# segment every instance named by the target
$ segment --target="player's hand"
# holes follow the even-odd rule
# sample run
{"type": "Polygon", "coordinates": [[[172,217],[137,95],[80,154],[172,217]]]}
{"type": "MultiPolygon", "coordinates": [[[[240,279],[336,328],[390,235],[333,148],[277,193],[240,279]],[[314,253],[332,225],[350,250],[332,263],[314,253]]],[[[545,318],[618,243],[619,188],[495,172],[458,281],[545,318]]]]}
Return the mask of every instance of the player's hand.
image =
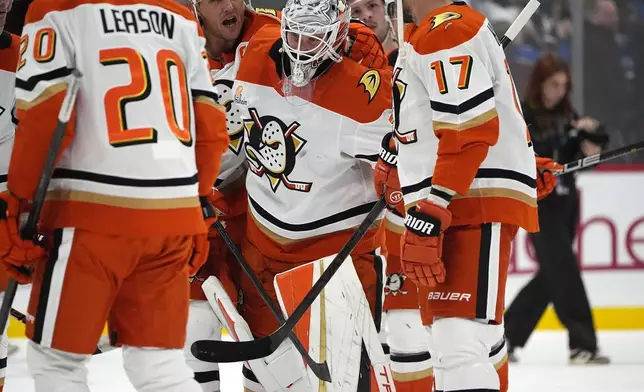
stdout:
{"type": "Polygon", "coordinates": [[[403,197],[397,171],[397,153],[395,143],[391,132],[383,138],[379,154],[379,157],[374,170],[374,185],[378,197],[383,197],[383,193],[389,209],[402,209],[402,215],[404,215],[403,201],[403,197]]]}
{"type": "Polygon", "coordinates": [[[452,215],[450,211],[428,201],[424,200],[419,202],[417,206],[409,209],[405,218],[405,229],[401,238],[401,263],[404,274],[416,284],[429,287],[434,287],[445,281],[446,271],[442,261],[442,247],[444,232],[450,225],[452,220],[452,215]]]}
{"type": "Polygon", "coordinates": [[[564,166],[556,162],[549,158],[540,157],[536,157],[537,177],[537,199],[540,200],[549,195],[555,188],[557,184],[557,180],[556,173],[563,170],[564,166]]]}
{"type": "Polygon", "coordinates": [[[345,55],[355,61],[369,68],[380,69],[385,69],[388,65],[387,58],[381,43],[374,32],[367,26],[361,22],[354,19],[350,24],[345,51],[345,55]]]}
{"type": "Polygon", "coordinates": [[[204,265],[208,258],[209,248],[210,244],[208,239],[208,235],[204,233],[205,234],[198,234],[194,236],[193,252],[188,265],[189,271],[189,276],[193,276],[196,275],[200,268],[204,265]]]}
{"type": "Polygon", "coordinates": [[[211,203],[208,197],[200,197],[200,202],[202,213],[203,218],[208,231],[210,231],[215,222],[218,220],[218,216],[220,215],[215,207],[211,203]]]}
{"type": "Polygon", "coordinates": [[[5,269],[15,280],[22,284],[29,283],[31,276],[31,271],[30,266],[40,262],[45,262],[47,258],[47,252],[41,247],[37,245],[31,240],[23,240],[20,234],[20,215],[29,211],[29,204],[21,201],[16,197],[9,193],[0,193],[0,259],[4,264],[5,269]]]}

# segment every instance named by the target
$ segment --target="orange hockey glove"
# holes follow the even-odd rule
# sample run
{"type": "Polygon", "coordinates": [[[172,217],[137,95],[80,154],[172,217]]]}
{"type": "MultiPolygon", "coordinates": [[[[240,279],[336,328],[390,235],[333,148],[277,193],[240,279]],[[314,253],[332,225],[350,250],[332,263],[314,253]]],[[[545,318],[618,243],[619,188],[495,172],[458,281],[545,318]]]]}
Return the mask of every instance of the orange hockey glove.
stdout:
{"type": "Polygon", "coordinates": [[[395,143],[391,132],[383,138],[379,154],[379,157],[374,170],[374,187],[379,198],[385,195],[385,200],[389,209],[401,208],[403,203],[403,196],[397,171],[397,162],[398,158],[395,143]]]}
{"type": "MultiPolygon", "coordinates": [[[[210,245],[207,233],[195,235],[194,242],[193,253],[189,262],[189,272],[190,276],[194,276],[208,259],[209,247],[210,245]]],[[[207,197],[200,197],[200,202],[203,216],[208,233],[218,218],[216,210],[210,203],[207,197]]]]}
{"type": "Polygon", "coordinates": [[[388,61],[381,43],[374,32],[363,23],[356,19],[352,19],[349,28],[347,43],[345,50],[346,56],[359,63],[369,68],[380,69],[385,69],[388,65],[388,61]]]}
{"type": "Polygon", "coordinates": [[[434,287],[445,281],[446,271],[442,261],[442,247],[444,232],[451,224],[452,215],[449,210],[425,200],[421,200],[417,206],[409,209],[405,218],[405,229],[401,238],[401,263],[404,274],[416,284],[429,287],[434,287]]]}
{"type": "Polygon", "coordinates": [[[23,240],[20,235],[19,224],[21,214],[26,213],[29,209],[29,204],[21,201],[11,194],[6,192],[0,194],[0,258],[3,262],[8,274],[21,284],[29,283],[31,278],[31,270],[29,267],[37,263],[46,261],[47,257],[47,252],[42,248],[30,240],[23,240]]]}
{"type": "Polygon", "coordinates": [[[564,166],[556,162],[549,158],[540,157],[536,157],[537,177],[537,199],[540,200],[547,196],[555,189],[558,180],[555,174],[557,172],[563,170],[564,166]]]}

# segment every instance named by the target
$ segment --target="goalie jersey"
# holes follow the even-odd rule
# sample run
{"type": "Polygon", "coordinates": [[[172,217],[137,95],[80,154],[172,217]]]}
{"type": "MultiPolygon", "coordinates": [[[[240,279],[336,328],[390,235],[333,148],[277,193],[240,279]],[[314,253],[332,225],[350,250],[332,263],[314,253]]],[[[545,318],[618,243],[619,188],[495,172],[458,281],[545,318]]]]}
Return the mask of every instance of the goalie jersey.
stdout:
{"type": "Polygon", "coordinates": [[[228,145],[223,110],[216,102],[204,50],[205,40],[195,16],[186,8],[171,0],[131,0],[117,1],[44,0],[29,9],[24,30],[25,46],[19,61],[16,83],[16,104],[19,123],[9,170],[8,188],[19,197],[31,200],[39,180],[68,82],[74,68],[83,75],[74,108],[63,139],[63,146],[47,195],[47,200],[41,219],[44,230],[60,227],[75,227],[107,234],[122,234],[124,226],[132,235],[187,235],[206,232],[198,197],[208,195],[217,176],[221,155],[228,145]]]}
{"type": "Polygon", "coordinates": [[[488,222],[497,222],[520,226],[529,231],[538,231],[536,188],[536,169],[534,153],[505,55],[498,39],[487,19],[462,1],[434,10],[419,24],[408,28],[404,45],[405,57],[399,56],[394,71],[395,86],[399,93],[395,108],[397,124],[396,134],[399,151],[398,172],[407,208],[431,195],[444,195],[447,200],[452,196],[449,208],[453,215],[453,226],[473,225],[488,222]]]}
{"type": "MultiPolygon", "coordinates": [[[[268,257],[293,261],[309,261],[337,252],[348,238],[354,228],[362,222],[377,200],[373,185],[373,169],[382,139],[391,129],[389,118],[391,114],[391,71],[369,69],[348,59],[333,65],[313,82],[310,102],[295,96],[284,97],[282,76],[283,64],[289,62],[281,56],[280,26],[266,26],[258,32],[245,49],[233,89],[233,100],[242,110],[245,139],[244,149],[250,170],[247,176],[246,185],[249,199],[249,220],[248,239],[268,257]],[[308,246],[299,246],[314,238],[326,238],[308,246]]],[[[372,251],[376,247],[373,232],[363,243],[371,249],[356,249],[355,253],[372,251]]]]}
{"type": "Polygon", "coordinates": [[[0,38],[1,43],[7,46],[0,49],[0,192],[6,190],[7,174],[11,151],[13,145],[14,129],[17,121],[14,116],[15,100],[15,73],[18,60],[20,38],[5,31],[0,38]]]}

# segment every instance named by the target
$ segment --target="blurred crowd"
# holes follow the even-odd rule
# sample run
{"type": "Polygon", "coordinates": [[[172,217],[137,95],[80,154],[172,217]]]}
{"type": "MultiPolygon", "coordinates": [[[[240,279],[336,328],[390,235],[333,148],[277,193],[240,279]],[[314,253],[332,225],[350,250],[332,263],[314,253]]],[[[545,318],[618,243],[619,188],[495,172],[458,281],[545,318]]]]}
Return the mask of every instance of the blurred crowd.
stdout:
{"type": "MultiPolygon", "coordinates": [[[[583,68],[584,79],[584,98],[583,113],[594,117],[604,124],[611,136],[611,148],[635,142],[644,139],[644,68],[644,0],[584,0],[580,2],[563,0],[541,0],[542,7],[508,51],[508,57],[520,93],[525,93],[529,76],[538,58],[545,52],[552,52],[571,64],[573,74],[583,68]],[[573,64],[573,38],[576,34],[583,34],[584,49],[583,64],[573,64]],[[580,33],[573,22],[573,12],[579,12],[578,7],[583,7],[583,33],[580,33]]],[[[499,33],[504,32],[526,4],[528,0],[468,0],[470,4],[485,14],[499,33]]],[[[621,161],[644,163],[644,158],[633,155],[621,161]]]]}

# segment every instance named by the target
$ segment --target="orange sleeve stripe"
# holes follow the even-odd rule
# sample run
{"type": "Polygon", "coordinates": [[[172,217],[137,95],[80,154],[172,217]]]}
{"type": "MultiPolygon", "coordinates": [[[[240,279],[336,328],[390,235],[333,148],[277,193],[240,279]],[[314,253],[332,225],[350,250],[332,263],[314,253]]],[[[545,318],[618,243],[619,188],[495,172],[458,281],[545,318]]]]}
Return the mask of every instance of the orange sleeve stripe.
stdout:
{"type": "Polygon", "coordinates": [[[206,196],[210,194],[212,187],[217,179],[220,170],[221,158],[223,154],[227,149],[230,142],[226,129],[226,120],[225,113],[218,108],[201,100],[195,100],[194,105],[196,130],[195,145],[195,151],[199,182],[199,196],[206,196]]]}
{"type": "Polygon", "coordinates": [[[487,156],[489,148],[497,143],[499,134],[499,118],[495,117],[488,122],[464,131],[454,132],[447,130],[435,130],[436,135],[439,139],[436,167],[432,181],[433,185],[442,186],[462,195],[466,195],[482,162],[487,156]]]}
{"type": "Polygon", "coordinates": [[[15,73],[16,71],[19,57],[20,37],[10,33],[11,39],[11,43],[10,47],[0,50],[0,70],[9,71],[7,72],[15,73]]]}
{"type": "MultiPolygon", "coordinates": [[[[17,105],[17,118],[19,122],[15,137],[13,151],[11,158],[7,187],[20,198],[32,199],[39,181],[50,146],[51,139],[57,124],[59,111],[67,89],[63,88],[46,95],[46,99],[39,100],[36,105],[32,105],[26,110],[17,105]]],[[[61,149],[58,153],[57,162],[63,152],[72,141],[74,136],[75,122],[75,107],[66,128],[61,149]]]]}

